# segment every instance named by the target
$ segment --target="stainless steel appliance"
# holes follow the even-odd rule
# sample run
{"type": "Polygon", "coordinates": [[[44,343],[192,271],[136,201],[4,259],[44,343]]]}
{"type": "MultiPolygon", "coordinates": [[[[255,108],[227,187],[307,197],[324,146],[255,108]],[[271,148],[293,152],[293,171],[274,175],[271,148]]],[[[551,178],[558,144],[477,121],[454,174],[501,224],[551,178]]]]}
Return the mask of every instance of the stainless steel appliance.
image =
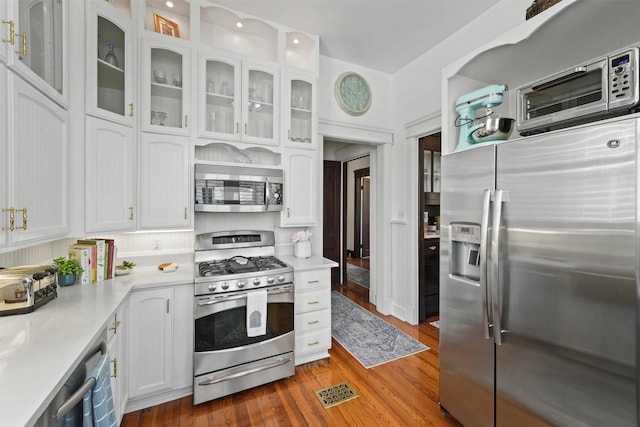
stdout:
{"type": "Polygon", "coordinates": [[[12,267],[0,270],[0,316],[29,313],[57,297],[57,271],[55,267],[48,265],[31,265],[27,266],[12,267]]]}
{"type": "Polygon", "coordinates": [[[195,257],[195,295],[194,404],[200,403],[283,378],[294,375],[294,315],[293,268],[274,257],[275,247],[274,233],[269,231],[232,231],[197,234],[195,257]],[[257,336],[248,333],[247,305],[254,294],[266,292],[266,324],[265,333],[257,336]]]}
{"type": "Polygon", "coordinates": [[[638,119],[630,116],[443,155],[442,160],[440,314],[440,405],[466,426],[638,426],[638,243],[638,119]]]}
{"type": "Polygon", "coordinates": [[[201,164],[195,164],[195,211],[206,212],[248,212],[281,211],[283,202],[283,169],[276,169],[219,165],[201,164]]]}
{"type": "Polygon", "coordinates": [[[622,114],[632,111],[639,104],[639,48],[631,47],[568,69],[522,87],[517,92],[517,128],[521,135],[528,135],[622,114]]]}

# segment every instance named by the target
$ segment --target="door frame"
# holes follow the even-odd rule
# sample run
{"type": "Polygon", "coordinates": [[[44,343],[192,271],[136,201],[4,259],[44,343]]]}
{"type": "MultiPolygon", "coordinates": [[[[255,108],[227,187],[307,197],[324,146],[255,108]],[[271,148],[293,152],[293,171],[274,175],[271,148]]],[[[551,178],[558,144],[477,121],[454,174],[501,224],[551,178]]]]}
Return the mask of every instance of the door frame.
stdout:
{"type": "Polygon", "coordinates": [[[361,232],[362,222],[361,223],[362,207],[362,191],[361,179],[365,177],[370,177],[370,168],[369,167],[361,169],[354,170],[354,245],[354,249],[358,255],[353,258],[362,258],[361,232]]]}

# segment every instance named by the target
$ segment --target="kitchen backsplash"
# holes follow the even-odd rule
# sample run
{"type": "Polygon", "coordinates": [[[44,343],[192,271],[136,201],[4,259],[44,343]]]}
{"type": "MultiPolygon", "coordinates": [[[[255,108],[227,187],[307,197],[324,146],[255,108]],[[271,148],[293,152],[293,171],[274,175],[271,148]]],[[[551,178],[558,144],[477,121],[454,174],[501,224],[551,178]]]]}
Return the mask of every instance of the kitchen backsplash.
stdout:
{"type": "Polygon", "coordinates": [[[80,236],[73,238],[66,238],[6,253],[0,254],[0,267],[9,267],[23,265],[48,263],[54,258],[60,256],[67,256],[69,245],[75,243],[78,238],[93,237],[111,238],[115,240],[118,250],[117,259],[130,258],[136,258],[147,255],[151,256],[171,254],[188,254],[193,252],[194,242],[194,232],[155,232],[151,233],[133,233],[110,235],[102,233],[98,236],[80,236]]]}

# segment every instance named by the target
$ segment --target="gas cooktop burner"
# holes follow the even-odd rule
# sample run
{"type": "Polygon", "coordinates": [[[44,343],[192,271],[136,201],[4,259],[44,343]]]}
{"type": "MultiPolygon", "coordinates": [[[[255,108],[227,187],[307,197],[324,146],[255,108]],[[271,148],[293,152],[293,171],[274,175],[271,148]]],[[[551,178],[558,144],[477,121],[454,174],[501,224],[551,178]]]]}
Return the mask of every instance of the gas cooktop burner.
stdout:
{"type": "Polygon", "coordinates": [[[198,267],[199,277],[209,277],[249,272],[266,271],[287,267],[288,266],[273,256],[261,257],[250,257],[236,256],[232,258],[223,260],[205,261],[199,263],[198,267]]]}

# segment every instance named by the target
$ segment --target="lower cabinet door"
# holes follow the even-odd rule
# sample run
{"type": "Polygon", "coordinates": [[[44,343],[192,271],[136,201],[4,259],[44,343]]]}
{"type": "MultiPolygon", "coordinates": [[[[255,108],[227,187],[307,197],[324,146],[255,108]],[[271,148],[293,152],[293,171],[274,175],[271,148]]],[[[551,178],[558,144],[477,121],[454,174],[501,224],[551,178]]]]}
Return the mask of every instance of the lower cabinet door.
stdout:
{"type": "Polygon", "coordinates": [[[173,385],[173,360],[174,288],[161,288],[135,292],[131,294],[130,302],[129,341],[129,398],[135,398],[171,389],[173,385]]]}

